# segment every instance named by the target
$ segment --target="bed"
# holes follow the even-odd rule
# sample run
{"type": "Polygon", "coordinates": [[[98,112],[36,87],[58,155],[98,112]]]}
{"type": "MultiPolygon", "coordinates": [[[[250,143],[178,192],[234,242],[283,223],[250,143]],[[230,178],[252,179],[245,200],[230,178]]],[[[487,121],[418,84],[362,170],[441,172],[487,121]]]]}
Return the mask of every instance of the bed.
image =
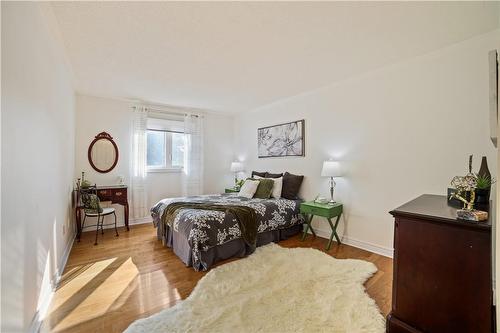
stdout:
{"type": "Polygon", "coordinates": [[[238,196],[238,194],[222,194],[218,195],[204,195],[160,200],[151,210],[154,224],[157,228],[158,239],[162,240],[164,245],[173,249],[174,253],[188,266],[192,266],[196,270],[207,270],[214,264],[219,261],[234,257],[243,257],[249,254],[254,250],[242,239],[238,222],[232,214],[220,211],[197,209],[180,209],[170,225],[162,224],[161,219],[167,207],[174,202],[203,202],[220,205],[233,205],[246,206],[254,209],[256,213],[257,233],[256,247],[286,239],[298,233],[302,230],[303,219],[299,212],[300,200],[278,199],[250,199],[238,196]]]}

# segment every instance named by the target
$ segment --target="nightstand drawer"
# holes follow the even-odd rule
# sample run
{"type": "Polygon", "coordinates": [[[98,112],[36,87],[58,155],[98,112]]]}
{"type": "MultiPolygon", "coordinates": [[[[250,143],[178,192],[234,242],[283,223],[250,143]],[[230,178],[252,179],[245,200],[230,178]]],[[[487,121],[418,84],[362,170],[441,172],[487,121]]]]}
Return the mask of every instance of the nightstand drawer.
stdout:
{"type": "Polygon", "coordinates": [[[342,205],[337,203],[332,205],[323,204],[307,203],[303,203],[300,207],[300,212],[303,214],[310,214],[324,217],[329,218],[340,215],[342,212],[342,205]]]}
{"type": "Polygon", "coordinates": [[[328,209],[321,208],[309,206],[304,206],[301,206],[301,213],[303,213],[317,215],[323,216],[324,215],[329,215],[328,209]]]}

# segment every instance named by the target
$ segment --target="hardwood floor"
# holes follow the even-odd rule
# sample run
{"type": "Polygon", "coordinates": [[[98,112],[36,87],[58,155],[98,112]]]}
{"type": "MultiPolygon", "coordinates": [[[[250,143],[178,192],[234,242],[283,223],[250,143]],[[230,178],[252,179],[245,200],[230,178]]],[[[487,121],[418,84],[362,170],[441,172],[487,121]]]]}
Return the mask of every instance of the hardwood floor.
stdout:
{"type": "MultiPolygon", "coordinates": [[[[170,307],[188,296],[200,278],[204,276],[205,272],[197,272],[185,266],[170,249],[163,247],[156,237],[156,230],[151,224],[132,226],[129,232],[121,228],[119,238],[114,237],[114,232],[108,230],[99,239],[99,245],[94,246],[94,232],[83,233],[80,243],[75,242],[62,278],[42,327],[41,332],[122,332],[130,323],[139,318],[148,316],[165,308],[170,307]]],[[[376,302],[384,316],[389,312],[391,303],[392,267],[392,259],[346,245],[338,246],[335,242],[328,254],[338,258],[355,258],[372,262],[378,267],[378,271],[365,285],[368,293],[376,302]]],[[[278,243],[285,247],[310,247],[323,250],[327,240],[310,236],[302,243],[299,236],[278,243]]]]}

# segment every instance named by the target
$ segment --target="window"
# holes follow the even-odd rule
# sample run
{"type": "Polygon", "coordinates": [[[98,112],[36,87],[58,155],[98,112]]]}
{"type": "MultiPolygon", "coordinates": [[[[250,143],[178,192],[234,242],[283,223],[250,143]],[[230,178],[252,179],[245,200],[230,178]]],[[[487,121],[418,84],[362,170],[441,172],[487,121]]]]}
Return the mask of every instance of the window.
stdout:
{"type": "Polygon", "coordinates": [[[162,122],[156,119],[150,122],[148,118],[147,143],[147,167],[150,172],[158,171],[177,170],[183,169],[184,159],[185,134],[178,130],[178,127],[173,129],[164,129],[167,128],[173,128],[170,122],[166,121],[162,122]],[[160,123],[162,126],[157,125],[160,123]]]}

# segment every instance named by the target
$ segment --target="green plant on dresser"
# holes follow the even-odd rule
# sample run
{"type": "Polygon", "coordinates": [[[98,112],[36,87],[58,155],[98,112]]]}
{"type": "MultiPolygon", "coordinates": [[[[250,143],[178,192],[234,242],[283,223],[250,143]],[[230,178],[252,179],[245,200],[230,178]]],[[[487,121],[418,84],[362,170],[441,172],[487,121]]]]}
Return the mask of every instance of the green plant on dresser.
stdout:
{"type": "Polygon", "coordinates": [[[343,212],[343,205],[337,202],[333,204],[322,204],[311,201],[307,202],[301,203],[300,208],[300,213],[304,215],[306,224],[302,239],[305,240],[308,230],[310,229],[313,235],[316,236],[316,234],[312,227],[311,223],[314,216],[317,216],[326,218],[331,228],[332,232],[329,241],[327,245],[326,250],[330,249],[333,238],[334,236],[339,245],[341,243],[340,239],[337,233],[337,227],[341,216],[343,212]],[[336,218],[335,223],[331,222],[333,218],[336,218]]]}

